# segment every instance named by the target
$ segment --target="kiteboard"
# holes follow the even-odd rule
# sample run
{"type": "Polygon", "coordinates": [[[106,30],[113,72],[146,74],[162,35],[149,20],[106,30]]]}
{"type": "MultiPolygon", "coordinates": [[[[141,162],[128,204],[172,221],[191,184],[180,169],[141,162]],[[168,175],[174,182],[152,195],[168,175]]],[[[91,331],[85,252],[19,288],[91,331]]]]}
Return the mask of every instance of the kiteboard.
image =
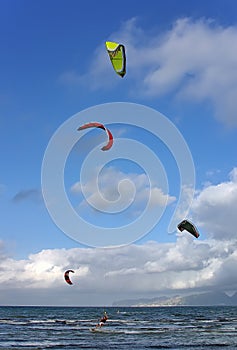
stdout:
{"type": "Polygon", "coordinates": [[[90,328],[88,329],[92,332],[100,332],[101,331],[101,327],[97,327],[95,328],[90,328]]]}
{"type": "Polygon", "coordinates": [[[89,328],[90,332],[105,333],[107,332],[107,329],[105,329],[106,328],[108,327],[103,328],[105,327],[102,327],[104,326],[100,327],[89,328]]]}

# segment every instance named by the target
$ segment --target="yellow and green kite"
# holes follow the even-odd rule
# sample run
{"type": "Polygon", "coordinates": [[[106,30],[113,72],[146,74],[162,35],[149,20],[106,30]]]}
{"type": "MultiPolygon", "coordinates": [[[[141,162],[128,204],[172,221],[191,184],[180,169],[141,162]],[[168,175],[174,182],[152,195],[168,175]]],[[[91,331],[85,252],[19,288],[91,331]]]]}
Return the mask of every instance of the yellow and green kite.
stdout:
{"type": "Polygon", "coordinates": [[[124,45],[115,42],[111,42],[107,41],[105,44],[108,53],[112,64],[115,71],[119,76],[124,77],[124,76],[126,73],[126,58],[125,49],[124,45]]]}

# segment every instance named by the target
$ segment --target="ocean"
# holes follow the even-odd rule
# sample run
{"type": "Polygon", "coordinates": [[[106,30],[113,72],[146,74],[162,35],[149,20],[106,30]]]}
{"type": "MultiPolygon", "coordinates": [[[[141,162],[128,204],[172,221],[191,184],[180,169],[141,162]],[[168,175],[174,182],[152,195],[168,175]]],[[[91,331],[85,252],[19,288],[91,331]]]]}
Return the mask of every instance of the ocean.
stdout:
{"type": "Polygon", "coordinates": [[[199,349],[237,349],[237,307],[221,306],[215,307],[111,307],[106,308],[109,318],[104,327],[95,333],[90,331],[98,322],[105,309],[100,307],[8,307],[2,306],[0,310],[0,349],[28,349],[65,349],[69,350],[76,349],[122,349],[126,350],[151,349],[199,349]]]}

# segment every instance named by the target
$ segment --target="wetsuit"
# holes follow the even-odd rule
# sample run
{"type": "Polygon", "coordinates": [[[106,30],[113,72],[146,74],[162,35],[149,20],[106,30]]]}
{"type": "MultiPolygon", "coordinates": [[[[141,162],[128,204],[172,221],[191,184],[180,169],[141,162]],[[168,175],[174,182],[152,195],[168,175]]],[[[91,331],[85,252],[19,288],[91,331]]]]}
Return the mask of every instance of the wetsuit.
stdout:
{"type": "Polygon", "coordinates": [[[103,316],[100,320],[99,326],[103,326],[107,320],[109,318],[107,316],[103,316]]]}

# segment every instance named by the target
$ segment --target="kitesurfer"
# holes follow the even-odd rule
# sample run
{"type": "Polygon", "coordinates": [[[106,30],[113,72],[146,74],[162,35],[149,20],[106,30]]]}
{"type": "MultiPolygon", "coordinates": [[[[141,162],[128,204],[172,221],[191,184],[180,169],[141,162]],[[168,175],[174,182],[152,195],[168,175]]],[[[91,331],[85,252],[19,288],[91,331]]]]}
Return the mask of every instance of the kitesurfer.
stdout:
{"type": "Polygon", "coordinates": [[[106,311],[105,311],[103,316],[100,320],[100,321],[96,326],[96,327],[100,327],[104,326],[104,325],[108,318],[106,311]]]}

